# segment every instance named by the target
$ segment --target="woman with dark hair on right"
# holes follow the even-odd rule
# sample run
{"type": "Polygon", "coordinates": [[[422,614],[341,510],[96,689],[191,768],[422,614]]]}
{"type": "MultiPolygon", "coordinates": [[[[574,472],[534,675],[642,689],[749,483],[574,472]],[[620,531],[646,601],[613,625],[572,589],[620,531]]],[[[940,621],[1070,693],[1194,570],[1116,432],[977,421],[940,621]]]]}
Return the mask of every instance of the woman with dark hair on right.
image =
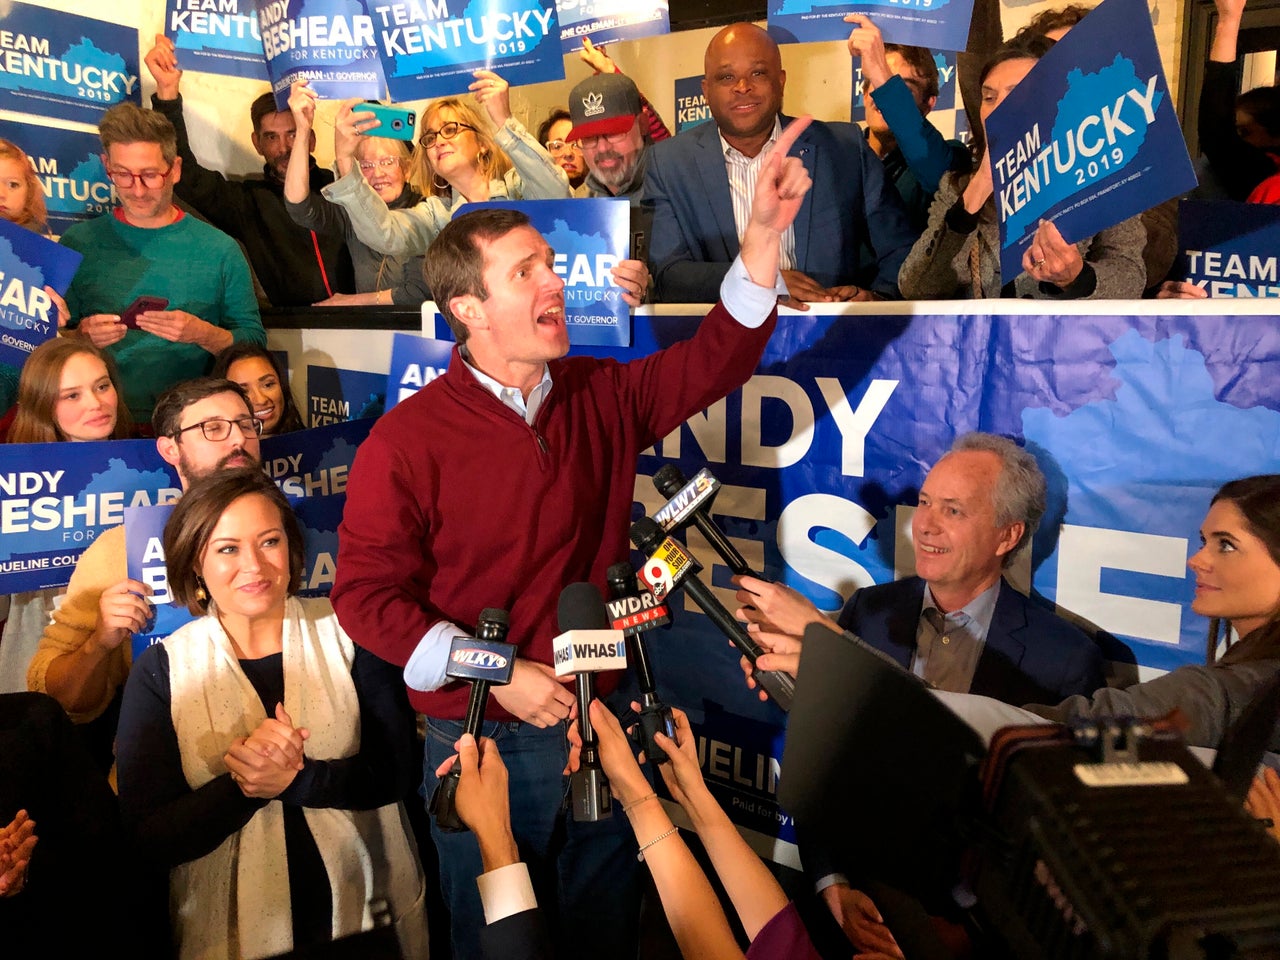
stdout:
{"type": "Polygon", "coordinates": [[[253,416],[262,421],[261,437],[265,437],[302,430],[305,426],[290,388],[287,373],[280,365],[276,354],[266,347],[252,342],[243,341],[233,344],[217,355],[210,375],[215,378],[225,378],[240,386],[249,398],[253,416]]]}
{"type": "MultiPolygon", "coordinates": [[[[999,233],[989,148],[972,174],[945,173],[930,210],[928,224],[900,269],[899,287],[905,300],[974,299],[1005,297],[1044,299],[1124,299],[1141,297],[1147,281],[1142,254],[1147,234],[1140,218],[1135,216],[1076,243],[1068,243],[1053,223],[1043,220],[1022,261],[1023,272],[1014,278],[1001,276],[999,233]]],[[[981,112],[983,123],[1054,44],[1044,36],[1032,36],[1002,45],[980,72],[981,112]]]]}

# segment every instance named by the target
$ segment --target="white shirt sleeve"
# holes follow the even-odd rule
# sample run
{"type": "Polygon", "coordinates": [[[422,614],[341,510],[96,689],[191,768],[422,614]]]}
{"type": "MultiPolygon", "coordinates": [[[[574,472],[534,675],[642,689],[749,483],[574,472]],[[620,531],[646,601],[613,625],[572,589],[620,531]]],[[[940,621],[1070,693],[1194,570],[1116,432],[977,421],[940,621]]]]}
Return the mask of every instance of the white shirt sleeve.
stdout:
{"type": "Polygon", "coordinates": [[[412,653],[404,669],[404,681],[409,688],[425,692],[434,691],[448,682],[446,672],[451,641],[456,636],[467,635],[465,631],[448,621],[442,621],[429,628],[412,653]]]}
{"type": "Polygon", "coordinates": [[[787,289],[780,271],[773,288],[760,286],[752,280],[739,256],[734,260],[721,285],[720,298],[728,312],[744,327],[755,329],[762,325],[776,306],[778,297],[787,295],[787,289]]]}
{"type": "Polygon", "coordinates": [[[526,863],[517,862],[480,875],[477,879],[477,883],[487,924],[492,924],[508,917],[538,907],[526,863]]]}

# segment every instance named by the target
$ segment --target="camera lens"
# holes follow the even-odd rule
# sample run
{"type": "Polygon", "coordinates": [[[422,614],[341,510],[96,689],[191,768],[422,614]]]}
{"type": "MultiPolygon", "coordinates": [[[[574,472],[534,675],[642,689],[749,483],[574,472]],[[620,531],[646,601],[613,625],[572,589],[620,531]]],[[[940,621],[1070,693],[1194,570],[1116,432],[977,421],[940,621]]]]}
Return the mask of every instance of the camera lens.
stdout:
{"type": "Polygon", "coordinates": [[[397,119],[392,121],[392,129],[396,130],[400,130],[403,126],[403,121],[397,119]]]}

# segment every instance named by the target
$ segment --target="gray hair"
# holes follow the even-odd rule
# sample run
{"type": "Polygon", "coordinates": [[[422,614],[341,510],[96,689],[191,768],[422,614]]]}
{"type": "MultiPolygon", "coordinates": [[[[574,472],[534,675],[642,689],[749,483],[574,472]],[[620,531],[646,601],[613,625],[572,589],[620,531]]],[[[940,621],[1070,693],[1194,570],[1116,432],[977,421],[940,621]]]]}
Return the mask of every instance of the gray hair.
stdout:
{"type": "Polygon", "coordinates": [[[970,432],[959,437],[954,441],[948,453],[971,451],[993,453],[1001,460],[1001,469],[992,493],[996,525],[1004,526],[1019,522],[1024,524],[1023,533],[1016,546],[1003,557],[1003,566],[1008,566],[1016,555],[1031,540],[1046,510],[1046,480],[1033,455],[1006,437],[982,432],[970,432]]]}

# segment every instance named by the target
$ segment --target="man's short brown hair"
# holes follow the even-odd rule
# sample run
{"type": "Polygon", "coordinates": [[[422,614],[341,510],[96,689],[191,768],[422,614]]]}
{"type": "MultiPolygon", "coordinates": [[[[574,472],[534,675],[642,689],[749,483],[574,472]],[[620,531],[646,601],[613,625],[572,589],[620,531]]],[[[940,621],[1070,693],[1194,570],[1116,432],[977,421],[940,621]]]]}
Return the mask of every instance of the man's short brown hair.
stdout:
{"type": "Polygon", "coordinates": [[[897,53],[903,60],[919,77],[923,84],[922,94],[925,102],[920,104],[923,109],[927,109],[927,102],[937,97],[940,89],[940,77],[937,65],[930,50],[924,47],[895,44],[885,44],[885,53],[897,53]]]}
{"type": "Polygon", "coordinates": [[[251,105],[250,113],[253,133],[256,134],[260,132],[262,119],[269,115],[280,112],[273,93],[268,91],[255,99],[251,105]]]}
{"type": "Polygon", "coordinates": [[[484,301],[489,295],[483,279],[486,264],[485,247],[518,227],[531,225],[528,216],[520,211],[491,207],[464,214],[451,220],[438,235],[427,251],[424,270],[428,288],[432,291],[438,309],[448,324],[460,346],[466,343],[469,331],[465,324],[453,314],[450,303],[454,298],[471,295],[484,301]]]}
{"type": "Polygon", "coordinates": [[[141,108],[130,102],[124,102],[110,108],[104,113],[99,122],[99,133],[103,151],[107,153],[113,144],[154,143],[160,146],[165,162],[172,165],[177,157],[177,136],[173,124],[165,115],[154,110],[141,108]]]}

